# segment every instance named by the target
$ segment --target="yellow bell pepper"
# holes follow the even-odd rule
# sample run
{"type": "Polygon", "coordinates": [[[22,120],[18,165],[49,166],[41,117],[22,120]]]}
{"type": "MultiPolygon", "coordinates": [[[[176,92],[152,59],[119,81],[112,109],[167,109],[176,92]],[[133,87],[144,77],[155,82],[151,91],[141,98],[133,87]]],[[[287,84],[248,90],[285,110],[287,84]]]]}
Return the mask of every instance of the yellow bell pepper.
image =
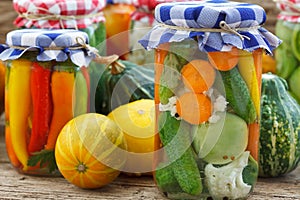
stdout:
{"type": "Polygon", "coordinates": [[[241,75],[245,81],[249,89],[251,97],[256,109],[257,116],[260,116],[260,90],[258,81],[257,76],[254,60],[252,53],[241,50],[240,51],[240,56],[238,65],[239,71],[241,75]]]}
{"type": "Polygon", "coordinates": [[[25,171],[29,168],[27,164],[29,156],[27,149],[26,135],[28,134],[29,128],[29,124],[28,124],[31,108],[30,82],[31,61],[23,59],[19,59],[11,61],[11,66],[9,76],[9,86],[8,84],[9,95],[8,99],[9,103],[9,116],[10,132],[11,136],[12,146],[18,159],[23,166],[23,171],[25,171]]]}

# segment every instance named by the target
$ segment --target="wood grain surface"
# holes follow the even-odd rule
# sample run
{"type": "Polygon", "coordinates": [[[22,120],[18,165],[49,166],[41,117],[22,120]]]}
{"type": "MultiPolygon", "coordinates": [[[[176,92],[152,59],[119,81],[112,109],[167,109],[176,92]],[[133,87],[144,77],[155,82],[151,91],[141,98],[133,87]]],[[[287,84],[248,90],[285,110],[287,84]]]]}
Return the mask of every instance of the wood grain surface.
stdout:
{"type": "Polygon", "coordinates": [[[17,14],[13,8],[12,1],[10,0],[0,0],[0,42],[1,44],[5,43],[6,34],[10,31],[16,29],[16,28],[13,24],[13,22],[15,19],[17,15],[17,14]]]}
{"type": "MultiPolygon", "coordinates": [[[[80,200],[87,199],[110,200],[116,199],[127,200],[162,200],[166,199],[157,189],[153,181],[152,177],[148,176],[140,177],[130,177],[125,175],[121,175],[112,183],[100,189],[92,190],[87,190],[81,189],[67,182],[64,178],[60,177],[53,178],[49,177],[38,177],[19,174],[10,164],[5,151],[4,135],[3,126],[1,126],[0,131],[0,199],[66,199],[64,200],[71,199],[80,200]]],[[[248,199],[251,200],[300,200],[300,166],[295,171],[283,177],[277,178],[261,178],[259,179],[253,192],[248,199]]]]}
{"type": "MultiPolygon", "coordinates": [[[[111,200],[115,199],[128,200],[161,200],[165,199],[155,186],[152,177],[148,176],[142,177],[129,177],[125,175],[121,175],[112,183],[100,189],[92,190],[83,190],[67,182],[64,178],[60,177],[53,178],[47,177],[38,177],[19,174],[10,164],[5,151],[4,135],[3,124],[0,128],[0,199],[75,199],[81,200],[86,199],[111,200]]],[[[260,178],[253,192],[248,199],[251,200],[256,200],[260,199],[265,200],[300,200],[300,167],[299,167],[291,173],[283,177],[277,178],[260,178]]],[[[0,42],[4,44],[6,33],[14,29],[13,21],[17,15],[13,9],[11,0],[0,0],[0,42]]],[[[278,12],[273,1],[271,0],[260,1],[256,0],[240,0],[240,2],[247,2],[262,5],[265,9],[267,13],[267,21],[264,27],[273,32],[275,31],[276,16],[278,12]]]]}

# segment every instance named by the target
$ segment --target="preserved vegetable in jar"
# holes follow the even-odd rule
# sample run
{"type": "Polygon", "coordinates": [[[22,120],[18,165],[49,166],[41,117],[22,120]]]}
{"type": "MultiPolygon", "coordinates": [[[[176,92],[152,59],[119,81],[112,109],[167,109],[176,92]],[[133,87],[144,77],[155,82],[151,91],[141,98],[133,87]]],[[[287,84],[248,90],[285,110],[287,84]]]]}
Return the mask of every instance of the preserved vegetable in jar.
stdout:
{"type": "Polygon", "coordinates": [[[4,99],[5,83],[5,65],[1,60],[0,62],[0,116],[1,116],[4,110],[4,99]]]}
{"type": "Polygon", "coordinates": [[[287,0],[277,2],[277,6],[281,11],[278,16],[276,24],[275,33],[283,42],[275,51],[276,69],[276,74],[286,80],[289,86],[289,92],[300,104],[300,90],[299,86],[300,68],[299,66],[300,62],[300,48],[299,44],[300,28],[300,19],[299,12],[300,1],[298,0],[295,1],[287,0]]]}
{"type": "Polygon", "coordinates": [[[107,54],[117,54],[121,59],[125,60],[127,59],[127,55],[129,51],[129,35],[128,31],[130,30],[131,24],[131,16],[135,9],[130,0],[121,1],[117,0],[115,1],[107,1],[107,4],[103,12],[106,19],[105,23],[107,43],[107,54]]]}
{"type": "Polygon", "coordinates": [[[105,39],[105,29],[104,24],[105,18],[103,12],[103,10],[106,5],[106,0],[54,0],[50,1],[46,0],[13,0],[13,5],[15,10],[18,14],[17,18],[15,19],[14,24],[19,28],[29,28],[52,29],[77,29],[85,32],[88,34],[90,42],[88,43],[92,46],[100,45],[105,39]]]}
{"type": "Polygon", "coordinates": [[[90,93],[89,64],[95,54],[88,46],[88,35],[81,31],[69,30],[23,29],[10,32],[7,35],[6,45],[2,45],[4,48],[0,55],[0,59],[6,63],[5,113],[6,124],[5,129],[6,147],[11,164],[22,173],[40,175],[59,175],[54,156],[54,150],[57,137],[64,125],[70,120],[78,115],[90,112],[89,104],[90,100],[90,93]]]}
{"type": "MultiPolygon", "coordinates": [[[[13,6],[18,15],[14,22],[15,25],[19,28],[57,29],[74,29],[86,32],[89,38],[89,44],[97,49],[99,54],[105,56],[106,54],[106,31],[104,23],[105,21],[103,10],[106,5],[106,0],[29,0],[13,0],[13,6]]],[[[98,63],[92,62],[89,67],[90,81],[94,84],[91,84],[91,100],[95,99],[95,93],[98,81],[104,67],[98,63]]],[[[95,112],[95,102],[91,101],[90,104],[91,111],[95,112]]]]}
{"type": "Polygon", "coordinates": [[[170,199],[201,199],[205,198],[222,199],[246,199],[255,185],[258,174],[258,149],[260,112],[261,62],[263,50],[270,54],[280,44],[280,40],[261,26],[266,21],[266,15],[264,9],[257,5],[226,1],[202,1],[204,2],[164,3],[157,5],[155,12],[155,18],[158,23],[139,42],[147,49],[155,49],[155,79],[156,131],[155,144],[156,148],[154,164],[155,168],[154,177],[158,188],[170,199]]]}
{"type": "MultiPolygon", "coordinates": [[[[147,51],[139,45],[138,40],[150,30],[156,23],[154,16],[154,10],[157,5],[161,3],[168,2],[175,2],[175,0],[108,0],[108,4],[104,10],[106,21],[108,50],[109,54],[115,54],[120,55],[121,58],[140,65],[151,64],[154,62],[154,53],[150,51],[147,51]],[[122,40],[122,43],[118,42],[122,40]]],[[[177,2],[192,1],[190,0],[176,0],[177,2]]]]}

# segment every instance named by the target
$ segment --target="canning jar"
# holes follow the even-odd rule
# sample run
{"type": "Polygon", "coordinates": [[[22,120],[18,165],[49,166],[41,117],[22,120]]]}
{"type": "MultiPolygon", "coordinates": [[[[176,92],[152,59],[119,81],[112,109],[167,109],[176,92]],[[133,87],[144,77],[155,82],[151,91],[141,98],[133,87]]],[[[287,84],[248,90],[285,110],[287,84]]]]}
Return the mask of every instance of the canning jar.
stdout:
{"type": "Polygon", "coordinates": [[[139,39],[149,31],[150,31],[152,27],[156,25],[157,23],[154,17],[154,11],[156,6],[161,3],[172,2],[177,2],[198,1],[202,0],[140,0],[132,2],[137,9],[132,13],[131,20],[131,26],[129,34],[129,54],[127,55],[127,59],[132,62],[136,63],[140,65],[148,65],[154,62],[154,51],[148,51],[142,48],[138,42],[139,39]]]}
{"type": "Polygon", "coordinates": [[[82,31],[70,30],[20,29],[8,33],[5,47],[0,55],[0,59],[6,63],[5,112],[6,123],[5,132],[7,153],[12,165],[21,173],[40,175],[59,175],[55,162],[54,150],[56,139],[60,131],[65,124],[74,117],[89,112],[90,85],[89,72],[89,63],[94,56],[94,52],[88,45],[88,35],[82,31]]]}
{"type": "MultiPolygon", "coordinates": [[[[106,19],[107,39],[108,47],[107,47],[109,54],[115,54],[119,55],[123,59],[135,63],[139,65],[144,65],[153,63],[154,59],[154,53],[150,51],[147,51],[141,47],[138,41],[141,37],[147,33],[156,23],[154,16],[154,10],[156,6],[160,3],[167,2],[173,2],[176,0],[108,0],[108,4],[104,10],[106,19]],[[122,40],[122,43],[118,42],[122,40]]],[[[189,1],[193,1],[191,0],[177,0],[178,2],[189,1]]]]}
{"type": "Polygon", "coordinates": [[[278,37],[282,39],[282,44],[277,48],[275,52],[276,68],[276,74],[285,79],[289,86],[289,91],[296,100],[300,103],[300,78],[300,66],[299,68],[300,60],[300,48],[299,44],[300,30],[300,18],[299,14],[300,12],[298,8],[300,5],[300,1],[288,0],[286,1],[278,1],[277,6],[281,11],[278,16],[276,24],[275,33],[278,37]]]}
{"type": "Polygon", "coordinates": [[[257,5],[225,1],[202,1],[204,2],[164,3],[158,5],[155,10],[155,18],[159,23],[139,41],[146,49],[155,49],[155,80],[156,130],[155,144],[154,177],[158,188],[168,197],[172,199],[200,199],[204,198],[223,199],[246,199],[256,183],[258,172],[258,151],[260,108],[261,60],[263,51],[269,53],[280,44],[280,40],[261,26],[266,21],[266,15],[264,9],[257,5]]]}
{"type": "Polygon", "coordinates": [[[0,116],[1,116],[4,110],[4,97],[5,81],[5,66],[3,62],[1,60],[0,63],[0,116]]]}
{"type": "MultiPolygon", "coordinates": [[[[106,5],[106,0],[33,0],[13,0],[13,6],[18,15],[14,22],[15,25],[19,28],[29,28],[52,29],[74,29],[86,32],[89,38],[89,44],[97,49],[99,55],[106,55],[106,29],[104,24],[105,20],[103,10],[106,5]]],[[[90,81],[94,84],[91,84],[91,91],[95,91],[100,76],[103,71],[104,66],[99,66],[99,64],[92,62],[89,69],[90,75],[90,81]]],[[[91,101],[90,104],[91,111],[95,112],[95,102],[91,101]]],[[[91,92],[91,100],[95,99],[95,92],[91,92]]]]}
{"type": "Polygon", "coordinates": [[[128,32],[131,26],[131,15],[135,9],[134,5],[132,5],[131,0],[118,0],[112,1],[108,0],[106,6],[103,11],[106,19],[105,24],[106,31],[107,55],[116,54],[122,59],[125,60],[127,59],[127,55],[129,51],[129,36],[128,32]]]}

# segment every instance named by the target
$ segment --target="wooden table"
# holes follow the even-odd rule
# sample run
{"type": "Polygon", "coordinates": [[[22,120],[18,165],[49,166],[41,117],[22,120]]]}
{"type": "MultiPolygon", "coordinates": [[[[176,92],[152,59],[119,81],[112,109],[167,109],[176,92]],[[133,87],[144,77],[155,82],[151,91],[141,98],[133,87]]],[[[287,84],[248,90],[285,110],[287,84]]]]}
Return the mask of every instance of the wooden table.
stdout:
{"type": "MultiPolygon", "coordinates": [[[[0,199],[53,199],[57,200],[62,199],[78,199],[82,200],[85,199],[110,200],[114,199],[129,200],[156,200],[165,199],[157,189],[151,177],[129,177],[125,175],[121,175],[112,183],[102,188],[94,190],[87,190],[81,189],[69,183],[62,177],[51,178],[47,177],[39,177],[23,175],[16,172],[14,168],[10,164],[6,154],[3,129],[3,126],[0,126],[0,199]]],[[[296,170],[284,177],[279,178],[259,179],[254,191],[249,198],[249,200],[261,199],[264,200],[268,199],[277,200],[300,200],[300,166],[296,170]]]]}

